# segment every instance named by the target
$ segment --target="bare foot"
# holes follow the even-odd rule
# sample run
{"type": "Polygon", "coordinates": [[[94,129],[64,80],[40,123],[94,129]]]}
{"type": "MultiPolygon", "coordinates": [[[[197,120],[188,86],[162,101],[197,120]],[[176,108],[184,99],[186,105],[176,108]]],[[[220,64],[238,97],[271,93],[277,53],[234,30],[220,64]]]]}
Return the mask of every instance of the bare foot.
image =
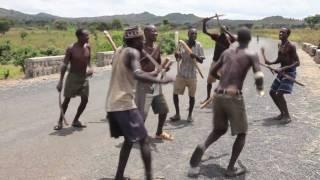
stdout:
{"type": "Polygon", "coordinates": [[[287,124],[291,122],[292,121],[290,116],[284,116],[281,120],[281,124],[287,124]]]}
{"type": "Polygon", "coordinates": [[[281,120],[283,117],[283,115],[281,114],[277,116],[271,119],[275,120],[281,120]]]}
{"type": "Polygon", "coordinates": [[[247,172],[247,168],[242,164],[240,160],[238,162],[239,166],[238,168],[234,167],[231,169],[228,168],[226,172],[225,171],[225,176],[229,177],[233,177],[241,175],[246,173],[247,172]]]}
{"type": "Polygon", "coordinates": [[[203,155],[205,150],[204,149],[204,148],[199,145],[198,145],[194,151],[191,157],[190,162],[191,167],[194,167],[192,168],[199,166],[199,164],[201,161],[201,159],[203,155]]]}

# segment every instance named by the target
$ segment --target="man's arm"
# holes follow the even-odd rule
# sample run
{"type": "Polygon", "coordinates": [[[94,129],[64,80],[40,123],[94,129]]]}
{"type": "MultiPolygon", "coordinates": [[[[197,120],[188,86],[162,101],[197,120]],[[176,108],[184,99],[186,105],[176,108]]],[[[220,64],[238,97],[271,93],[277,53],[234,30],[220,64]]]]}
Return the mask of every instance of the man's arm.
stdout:
{"type": "Polygon", "coordinates": [[[222,54],[217,62],[218,63],[213,64],[215,65],[211,67],[210,71],[210,75],[213,75],[211,76],[218,78],[216,79],[220,79],[220,77],[217,73],[220,68],[222,67],[223,63],[223,54],[222,54]]]}
{"type": "Polygon", "coordinates": [[[136,50],[132,49],[129,49],[126,55],[125,59],[125,63],[129,69],[131,69],[134,75],[134,78],[140,81],[146,82],[149,83],[168,83],[174,81],[171,79],[157,79],[157,78],[150,75],[146,72],[144,72],[141,68],[140,62],[139,61],[140,57],[140,53],[136,50]]]}
{"type": "Polygon", "coordinates": [[[209,36],[212,37],[210,38],[216,41],[219,35],[214,33],[209,33],[207,30],[206,23],[211,19],[209,18],[204,18],[203,21],[203,28],[202,29],[203,33],[204,33],[209,36]]]}
{"type": "Polygon", "coordinates": [[[252,67],[254,74],[256,88],[259,94],[259,95],[263,95],[264,94],[263,87],[263,81],[264,75],[261,70],[259,60],[259,58],[257,54],[255,54],[251,56],[252,63],[252,67]]]}
{"type": "Polygon", "coordinates": [[[86,47],[87,47],[89,51],[88,64],[88,69],[86,75],[87,76],[92,76],[93,72],[93,69],[91,63],[91,48],[89,44],[87,44],[86,47]]]}
{"type": "Polygon", "coordinates": [[[66,71],[67,71],[67,67],[70,61],[72,55],[71,50],[72,47],[71,46],[67,48],[66,51],[64,59],[61,65],[60,72],[60,78],[58,84],[56,88],[57,88],[58,92],[61,92],[62,89],[64,76],[66,71]]]}
{"type": "Polygon", "coordinates": [[[204,58],[205,60],[204,52],[201,44],[198,44],[200,45],[196,48],[200,48],[198,50],[198,54],[197,55],[193,53],[190,54],[191,59],[192,58],[195,58],[197,62],[201,63],[202,65],[204,58]]]}

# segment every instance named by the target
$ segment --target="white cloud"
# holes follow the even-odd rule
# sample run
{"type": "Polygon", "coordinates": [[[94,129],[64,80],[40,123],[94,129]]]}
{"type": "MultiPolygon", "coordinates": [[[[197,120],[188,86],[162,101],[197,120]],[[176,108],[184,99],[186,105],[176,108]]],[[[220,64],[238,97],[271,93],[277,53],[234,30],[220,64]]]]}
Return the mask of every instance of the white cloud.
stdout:
{"type": "Polygon", "coordinates": [[[141,0],[137,1],[127,0],[92,0],[88,1],[70,0],[29,0],[25,1],[15,0],[0,0],[0,6],[4,8],[17,10],[22,12],[34,14],[42,12],[64,17],[88,17],[119,14],[140,13],[146,11],[158,15],[165,15],[169,13],[178,12],[187,14],[192,13],[201,17],[210,16],[217,12],[225,14],[227,19],[259,19],[267,16],[278,15],[300,19],[304,17],[318,13],[320,13],[320,5],[319,0],[307,0],[303,1],[299,0],[262,0],[222,0],[156,0],[141,0]]]}

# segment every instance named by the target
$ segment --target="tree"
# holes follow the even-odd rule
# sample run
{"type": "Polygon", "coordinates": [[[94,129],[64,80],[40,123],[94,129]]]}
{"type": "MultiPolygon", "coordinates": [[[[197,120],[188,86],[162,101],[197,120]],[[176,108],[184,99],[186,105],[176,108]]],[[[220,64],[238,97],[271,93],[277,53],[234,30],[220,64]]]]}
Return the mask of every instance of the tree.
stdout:
{"type": "Polygon", "coordinates": [[[13,55],[14,59],[13,64],[17,66],[21,66],[23,72],[25,73],[25,60],[28,58],[35,57],[39,54],[38,51],[37,51],[30,46],[26,47],[22,47],[17,49],[13,52],[13,55]]]}
{"type": "Polygon", "coordinates": [[[23,41],[28,35],[28,33],[24,31],[22,31],[21,33],[20,31],[20,36],[23,41]]]}
{"type": "Polygon", "coordinates": [[[54,27],[59,30],[67,30],[68,28],[68,22],[60,20],[57,20],[53,22],[54,27]]]}
{"type": "Polygon", "coordinates": [[[320,24],[320,15],[314,15],[316,16],[311,16],[304,18],[304,20],[308,25],[310,28],[314,28],[316,24],[320,24]]]}
{"type": "Polygon", "coordinates": [[[13,23],[9,20],[5,19],[0,19],[0,33],[3,34],[5,34],[8,30],[9,32],[10,27],[12,24],[13,23]]]}
{"type": "Polygon", "coordinates": [[[113,29],[122,29],[122,24],[120,20],[118,19],[113,19],[111,24],[113,29]]]}

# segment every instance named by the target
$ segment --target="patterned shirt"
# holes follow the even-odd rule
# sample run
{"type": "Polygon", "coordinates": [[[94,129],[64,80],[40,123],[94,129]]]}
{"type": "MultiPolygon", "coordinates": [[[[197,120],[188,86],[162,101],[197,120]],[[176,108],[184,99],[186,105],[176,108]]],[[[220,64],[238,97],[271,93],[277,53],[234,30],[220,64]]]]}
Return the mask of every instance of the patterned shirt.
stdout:
{"type": "MultiPolygon", "coordinates": [[[[194,79],[196,79],[196,75],[197,71],[195,66],[192,61],[193,61],[192,59],[186,50],[183,49],[185,48],[181,48],[181,53],[182,59],[180,65],[180,69],[178,73],[178,77],[194,79]]],[[[201,44],[199,43],[201,42],[196,41],[195,45],[192,48],[192,52],[196,55],[200,57],[204,57],[204,52],[201,44]]]]}

